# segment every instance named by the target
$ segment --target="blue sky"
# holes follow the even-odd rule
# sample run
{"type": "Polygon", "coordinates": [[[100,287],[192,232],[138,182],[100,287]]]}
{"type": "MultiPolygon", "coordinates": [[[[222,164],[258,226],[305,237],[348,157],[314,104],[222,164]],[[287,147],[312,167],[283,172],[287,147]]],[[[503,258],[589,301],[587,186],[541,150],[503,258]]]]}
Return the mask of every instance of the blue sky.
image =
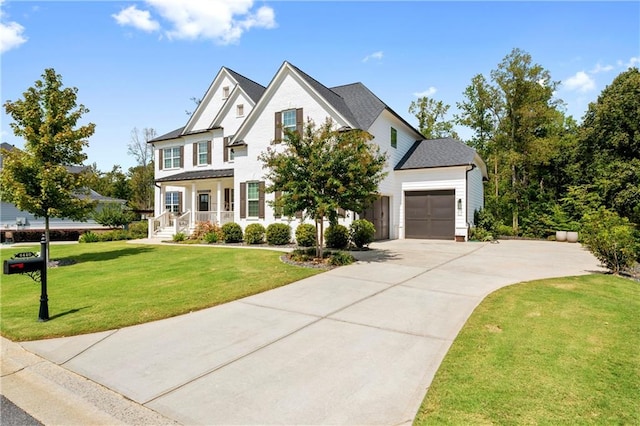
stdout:
{"type": "MultiPolygon", "coordinates": [[[[83,119],[97,124],[96,131],[89,141],[87,164],[96,163],[103,172],[119,164],[125,170],[134,165],[134,159],[126,153],[132,128],[152,127],[161,135],[187,123],[186,110],[193,110],[192,97],[201,97],[222,65],[266,86],[285,59],[329,87],[361,81],[409,123],[417,122],[407,111],[411,102],[424,94],[450,105],[453,114],[474,74],[488,75],[514,47],[530,53],[534,61],[550,71],[553,80],[562,82],[556,95],[565,101],[568,113],[580,121],[587,107],[613,79],[630,66],[640,66],[640,1],[577,2],[531,2],[339,1],[165,0],[133,1],[0,1],[1,102],[18,99],[51,66],[63,77],[64,86],[78,87],[78,101],[91,110],[83,119]]],[[[14,136],[2,108],[2,141],[23,147],[22,140],[14,136]]],[[[463,138],[469,132],[458,128],[463,138]]]]}

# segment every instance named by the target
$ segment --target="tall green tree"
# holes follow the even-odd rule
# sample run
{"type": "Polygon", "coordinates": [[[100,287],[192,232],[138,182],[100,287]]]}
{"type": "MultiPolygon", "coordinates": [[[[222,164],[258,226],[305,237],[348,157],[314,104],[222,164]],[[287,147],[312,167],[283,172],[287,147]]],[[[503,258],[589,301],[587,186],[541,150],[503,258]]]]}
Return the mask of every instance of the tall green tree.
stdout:
{"type": "Polygon", "coordinates": [[[576,185],[597,193],[604,206],[640,225],[640,71],[635,66],[618,75],[601,93],[596,101],[590,104],[583,120],[580,131],[576,158],[575,181],[576,185]]]}
{"type": "Polygon", "coordinates": [[[128,172],[131,191],[130,205],[134,208],[144,210],[153,209],[154,201],[154,185],[155,183],[153,153],[153,147],[149,142],[157,136],[155,129],[151,128],[144,128],[140,131],[135,127],[131,132],[131,138],[128,147],[128,154],[133,156],[138,164],[134,167],[130,168],[128,172]]]}
{"type": "Polygon", "coordinates": [[[409,113],[413,114],[418,120],[420,132],[428,139],[451,137],[455,139],[459,139],[458,134],[453,130],[454,122],[445,118],[450,106],[431,98],[426,96],[418,98],[416,101],[412,101],[409,108],[409,113]]]}
{"type": "Polygon", "coordinates": [[[74,166],[81,165],[87,158],[82,149],[88,145],[88,138],[94,133],[95,127],[93,123],[77,126],[79,119],[89,110],[81,104],[77,104],[77,88],[63,88],[62,77],[56,73],[54,69],[50,68],[44,71],[42,78],[24,92],[23,98],[15,101],[7,100],[4,105],[6,113],[12,117],[13,121],[10,125],[15,135],[25,139],[25,150],[13,150],[3,152],[3,169],[0,178],[0,195],[4,201],[13,203],[20,209],[45,219],[45,235],[49,242],[49,221],[51,217],[85,220],[93,210],[94,204],[86,195],[87,189],[86,173],[74,173],[74,166]]]}
{"type": "Polygon", "coordinates": [[[370,134],[362,130],[340,131],[336,130],[332,121],[328,119],[318,129],[313,121],[307,121],[302,135],[288,130],[284,149],[279,147],[267,149],[259,158],[267,171],[265,177],[269,182],[266,191],[282,193],[275,203],[275,208],[282,208],[285,215],[293,216],[294,212],[300,212],[315,221],[317,233],[316,255],[321,258],[324,242],[324,220],[329,219],[331,223],[337,222],[337,212],[339,208],[359,212],[365,210],[377,197],[379,184],[385,176],[384,167],[386,163],[386,156],[381,153],[377,145],[368,143],[373,138],[370,134]]]}

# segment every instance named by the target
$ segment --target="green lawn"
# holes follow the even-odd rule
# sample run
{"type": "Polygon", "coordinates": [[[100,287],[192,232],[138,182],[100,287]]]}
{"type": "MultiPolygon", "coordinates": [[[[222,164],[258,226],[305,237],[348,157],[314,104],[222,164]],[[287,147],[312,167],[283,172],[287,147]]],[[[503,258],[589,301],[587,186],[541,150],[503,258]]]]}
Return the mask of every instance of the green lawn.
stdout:
{"type": "MultiPolygon", "coordinates": [[[[48,269],[48,287],[50,322],[38,322],[40,286],[25,275],[2,275],[0,290],[0,334],[12,340],[27,340],[74,335],[112,329],[169,317],[217,305],[284,285],[315,274],[320,271],[284,264],[279,259],[281,252],[262,250],[188,246],[135,245],[124,242],[99,243],[51,246],[50,259],[72,259],[76,264],[48,269]]],[[[39,251],[39,244],[31,248],[3,248],[0,253],[3,261],[19,251],[39,251]]]]}
{"type": "Polygon", "coordinates": [[[415,421],[416,425],[542,424],[546,425],[603,424],[640,425],[640,283],[631,280],[605,275],[543,280],[506,287],[489,296],[474,312],[454,343],[437,373],[415,421]]]}

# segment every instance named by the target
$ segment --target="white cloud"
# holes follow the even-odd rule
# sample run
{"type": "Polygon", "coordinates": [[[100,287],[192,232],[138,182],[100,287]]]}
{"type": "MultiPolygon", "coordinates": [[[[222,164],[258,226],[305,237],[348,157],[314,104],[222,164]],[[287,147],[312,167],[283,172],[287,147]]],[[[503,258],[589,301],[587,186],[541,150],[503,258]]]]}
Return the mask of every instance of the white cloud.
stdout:
{"type": "Polygon", "coordinates": [[[367,62],[370,60],[381,60],[383,57],[384,56],[383,51],[378,51],[366,56],[362,61],[363,62],[367,62]]]}
{"type": "Polygon", "coordinates": [[[131,6],[122,10],[117,14],[111,15],[120,26],[130,26],[147,32],[151,32],[159,30],[160,24],[151,18],[150,12],[137,9],[136,6],[131,6]]]}
{"type": "Polygon", "coordinates": [[[585,93],[595,89],[595,81],[587,73],[583,71],[579,71],[574,75],[566,79],[562,84],[567,90],[580,92],[581,93],[585,93]]]}
{"type": "Polygon", "coordinates": [[[595,67],[589,72],[592,74],[597,74],[602,72],[606,72],[610,71],[614,69],[614,66],[612,65],[603,65],[599,63],[597,63],[595,67]]]}
{"type": "Polygon", "coordinates": [[[419,92],[413,93],[414,96],[419,98],[424,97],[429,97],[434,95],[437,91],[437,90],[435,87],[431,86],[429,88],[422,92],[419,92]]]}
{"type": "Polygon", "coordinates": [[[166,34],[169,39],[180,39],[193,40],[204,39],[213,40],[222,44],[230,44],[238,41],[245,31],[255,28],[271,29],[277,26],[273,9],[267,6],[263,6],[252,12],[253,0],[210,0],[206,1],[198,0],[147,0],[147,4],[165,20],[170,24],[166,34]]]}
{"type": "Polygon", "coordinates": [[[628,68],[634,67],[640,65],[640,57],[631,57],[626,66],[628,68]]]}
{"type": "Polygon", "coordinates": [[[27,38],[23,35],[25,28],[17,22],[4,22],[4,18],[5,14],[1,8],[4,1],[0,0],[0,19],[3,19],[0,23],[0,53],[3,53],[14,48],[18,47],[27,41],[27,38]]]}

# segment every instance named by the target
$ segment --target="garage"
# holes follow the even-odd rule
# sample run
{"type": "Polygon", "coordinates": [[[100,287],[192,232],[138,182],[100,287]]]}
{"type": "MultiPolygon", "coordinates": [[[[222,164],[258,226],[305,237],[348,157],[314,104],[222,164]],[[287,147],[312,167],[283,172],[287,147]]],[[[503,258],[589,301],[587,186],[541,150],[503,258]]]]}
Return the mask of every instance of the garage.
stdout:
{"type": "Polygon", "coordinates": [[[409,191],[405,192],[405,237],[419,239],[444,239],[451,240],[455,239],[455,194],[454,190],[439,190],[435,191],[409,191]]]}

